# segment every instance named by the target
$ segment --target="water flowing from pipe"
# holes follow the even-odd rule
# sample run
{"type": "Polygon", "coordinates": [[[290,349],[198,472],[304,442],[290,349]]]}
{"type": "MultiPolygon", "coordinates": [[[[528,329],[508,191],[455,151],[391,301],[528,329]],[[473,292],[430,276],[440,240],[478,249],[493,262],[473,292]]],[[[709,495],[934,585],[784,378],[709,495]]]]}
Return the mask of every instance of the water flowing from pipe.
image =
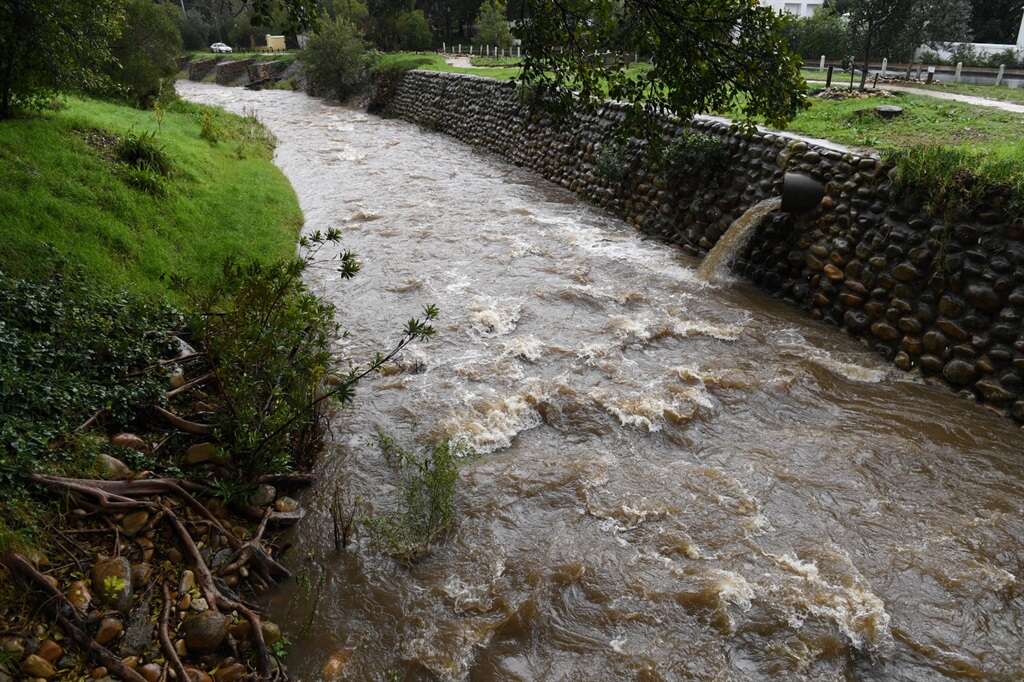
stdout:
{"type": "Polygon", "coordinates": [[[781,197],[773,197],[757,203],[734,221],[703,260],[698,270],[698,278],[712,283],[726,277],[736,258],[746,247],[760,223],[771,213],[779,210],[782,204],[781,197]]]}

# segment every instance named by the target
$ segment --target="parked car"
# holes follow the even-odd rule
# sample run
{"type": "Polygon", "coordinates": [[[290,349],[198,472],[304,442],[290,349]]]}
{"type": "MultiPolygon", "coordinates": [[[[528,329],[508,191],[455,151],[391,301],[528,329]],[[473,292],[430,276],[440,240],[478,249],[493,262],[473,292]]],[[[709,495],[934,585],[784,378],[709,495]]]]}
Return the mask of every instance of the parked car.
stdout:
{"type": "Polygon", "coordinates": [[[230,53],[233,51],[231,47],[221,42],[217,42],[210,46],[211,51],[215,53],[230,53]]]}

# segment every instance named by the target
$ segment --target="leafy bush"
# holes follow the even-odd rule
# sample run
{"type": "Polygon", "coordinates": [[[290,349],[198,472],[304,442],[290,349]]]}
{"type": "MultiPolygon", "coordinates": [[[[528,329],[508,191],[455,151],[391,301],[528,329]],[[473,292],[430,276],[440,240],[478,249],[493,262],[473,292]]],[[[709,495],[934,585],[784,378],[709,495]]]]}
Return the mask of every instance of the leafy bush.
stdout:
{"type": "Polygon", "coordinates": [[[401,49],[410,51],[427,50],[432,46],[433,36],[426,18],[422,10],[412,10],[398,15],[395,20],[395,29],[398,37],[398,41],[401,49]]]}
{"type": "Polygon", "coordinates": [[[0,272],[0,488],[8,491],[22,483],[24,475],[38,470],[80,472],[91,447],[79,458],[71,444],[73,431],[101,408],[110,424],[127,426],[134,421],[138,408],[161,402],[166,381],[160,372],[145,372],[174,349],[171,333],[183,325],[182,315],[170,307],[150,303],[129,295],[101,291],[89,284],[80,273],[56,264],[38,280],[13,279],[0,272]]]}
{"type": "Polygon", "coordinates": [[[465,446],[451,441],[445,441],[433,446],[421,457],[398,446],[391,437],[381,432],[378,436],[378,444],[384,457],[397,469],[402,481],[402,495],[400,509],[393,513],[364,518],[364,523],[369,529],[373,540],[383,551],[402,561],[414,561],[428,552],[432,544],[450,530],[455,521],[455,489],[458,478],[458,461],[473,455],[472,450],[465,446]]]}
{"type": "Polygon", "coordinates": [[[629,170],[627,155],[627,144],[620,140],[613,140],[602,145],[595,160],[595,171],[600,177],[613,182],[621,182],[628,176],[629,170]]]}
{"type": "Polygon", "coordinates": [[[185,14],[178,13],[178,27],[182,38],[183,48],[187,50],[205,50],[211,42],[210,37],[213,32],[214,27],[204,19],[202,13],[195,9],[189,9],[185,14]]]}
{"type": "Polygon", "coordinates": [[[333,308],[308,291],[300,280],[305,263],[298,259],[268,264],[226,262],[221,282],[209,299],[201,302],[207,321],[201,332],[201,341],[212,363],[225,403],[217,422],[216,433],[242,468],[253,475],[288,470],[296,455],[308,447],[319,427],[318,413],[310,409],[331,365],[330,345],[337,332],[333,308]]]}
{"type": "Polygon", "coordinates": [[[684,130],[674,136],[670,142],[660,152],[659,167],[670,176],[688,173],[703,173],[720,171],[727,167],[730,159],[729,150],[723,142],[712,136],[690,130],[684,130]]]}
{"type": "Polygon", "coordinates": [[[156,137],[154,132],[138,134],[131,132],[118,142],[115,152],[119,160],[137,170],[149,172],[164,177],[169,176],[172,171],[172,164],[164,148],[156,143],[156,137]]]}
{"type": "Polygon", "coordinates": [[[111,59],[110,44],[121,33],[123,22],[123,0],[21,0],[0,3],[0,119],[10,116],[15,106],[26,108],[39,108],[55,94],[69,90],[100,88],[108,80],[102,70],[111,59]]]}
{"type": "Polygon", "coordinates": [[[800,18],[789,15],[784,15],[783,30],[791,49],[805,59],[818,59],[822,55],[831,60],[845,59],[849,56],[851,47],[845,20],[830,8],[826,7],[816,12],[813,16],[800,18]]]}
{"type": "MultiPolygon", "coordinates": [[[[176,59],[181,50],[182,40],[175,18],[175,11],[170,6],[146,0],[129,0],[126,9],[124,30],[111,46],[113,61],[105,68],[113,84],[138,106],[149,107],[160,94],[166,80],[172,77],[177,71],[176,59]]],[[[173,88],[173,82],[166,85],[173,88]]]]}
{"type": "Polygon", "coordinates": [[[301,56],[306,68],[312,93],[342,100],[354,94],[364,87],[368,81],[369,72],[375,60],[374,55],[368,51],[355,26],[347,20],[341,18],[322,23],[320,30],[311,37],[301,56]]]}
{"type": "MultiPolygon", "coordinates": [[[[338,242],[341,236],[335,229],[300,238],[303,257],[268,264],[226,262],[222,280],[209,296],[197,302],[206,322],[198,335],[213,366],[225,407],[219,416],[215,433],[239,465],[250,474],[282,472],[316,450],[323,430],[323,409],[332,404],[344,406],[352,402],[359,380],[378,370],[411,342],[428,338],[436,332],[428,323],[438,314],[432,306],[426,308],[422,319],[410,319],[399,342],[387,354],[379,353],[363,366],[350,363],[351,368],[341,376],[331,373],[336,361],[330,349],[340,330],[334,318],[335,308],[307,290],[301,275],[325,244],[338,242]]],[[[354,254],[346,250],[337,255],[337,271],[344,280],[355,276],[361,267],[354,254]]]]}
{"type": "Polygon", "coordinates": [[[481,6],[476,19],[476,38],[478,42],[484,45],[506,48],[510,47],[512,43],[512,37],[506,14],[506,4],[501,0],[485,0],[481,6]]]}

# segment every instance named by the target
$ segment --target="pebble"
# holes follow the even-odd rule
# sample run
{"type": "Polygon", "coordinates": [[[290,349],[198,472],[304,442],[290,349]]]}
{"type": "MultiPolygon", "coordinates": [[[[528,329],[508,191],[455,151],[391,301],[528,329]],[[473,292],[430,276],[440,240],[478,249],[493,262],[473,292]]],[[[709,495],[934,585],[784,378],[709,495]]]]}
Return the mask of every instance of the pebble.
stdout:
{"type": "Polygon", "coordinates": [[[132,594],[131,569],[129,562],[124,557],[99,560],[93,567],[92,574],[92,588],[99,596],[100,600],[120,610],[124,610],[128,607],[132,594]]]}
{"type": "Polygon", "coordinates": [[[189,650],[199,653],[211,653],[217,649],[223,641],[227,634],[227,618],[222,614],[211,610],[207,610],[200,613],[187,617],[182,627],[185,637],[185,642],[189,650]]]}
{"type": "Polygon", "coordinates": [[[94,668],[91,672],[91,677],[94,679],[100,679],[106,677],[108,673],[107,668],[100,666],[101,667],[94,668]]]}
{"type": "Polygon", "coordinates": [[[149,447],[145,440],[136,434],[128,433],[120,433],[113,436],[110,440],[111,444],[115,446],[128,448],[145,453],[149,451],[149,447]]]}
{"type": "Polygon", "coordinates": [[[233,663],[228,665],[219,667],[214,674],[216,682],[236,682],[246,674],[246,667],[240,663],[233,663]]]}
{"type": "Polygon", "coordinates": [[[149,512],[142,510],[128,514],[122,519],[121,524],[123,531],[130,537],[134,536],[143,529],[150,517],[149,512]]]}
{"type": "Polygon", "coordinates": [[[92,597],[86,582],[81,579],[72,583],[67,590],[66,595],[68,601],[80,611],[85,612],[91,603],[92,597]]]}
{"type": "Polygon", "coordinates": [[[147,663],[139,668],[138,672],[149,682],[159,682],[162,674],[162,666],[152,663],[147,663]]]}
{"type": "Polygon", "coordinates": [[[292,498],[284,496],[277,499],[274,504],[275,510],[282,513],[290,513],[298,510],[300,506],[298,502],[292,498]]]}
{"type": "Polygon", "coordinates": [[[191,667],[186,667],[185,671],[192,682],[213,682],[212,677],[204,671],[191,667]]]}
{"type": "Polygon", "coordinates": [[[39,647],[36,652],[36,655],[51,663],[55,662],[63,655],[64,651],[62,647],[53,640],[45,640],[39,647]]]}
{"type": "Polygon", "coordinates": [[[180,593],[187,593],[196,587],[194,572],[190,570],[186,570],[182,572],[178,589],[180,593]]]}
{"type": "Polygon", "coordinates": [[[268,484],[263,484],[258,486],[249,499],[249,504],[255,507],[264,507],[273,503],[277,495],[276,487],[268,484]]]}
{"type": "Polygon", "coordinates": [[[22,672],[31,677],[47,679],[56,675],[56,670],[50,662],[38,655],[32,654],[27,657],[20,665],[22,672]]]}
{"type": "Polygon", "coordinates": [[[261,631],[265,642],[267,646],[272,646],[277,642],[281,640],[282,634],[278,625],[270,621],[263,621],[261,624],[261,631]]]}
{"type": "Polygon", "coordinates": [[[96,641],[101,644],[105,645],[111,642],[121,635],[124,629],[122,622],[118,619],[109,617],[102,620],[95,636],[96,641]]]}
{"type": "Polygon", "coordinates": [[[130,479],[133,474],[132,470],[125,463],[118,459],[109,455],[103,454],[97,455],[97,464],[101,475],[104,479],[111,480],[121,480],[130,479]]]}
{"type": "Polygon", "coordinates": [[[191,445],[186,452],[185,459],[186,464],[195,465],[209,461],[217,456],[218,452],[218,448],[216,444],[208,442],[191,445]]]}

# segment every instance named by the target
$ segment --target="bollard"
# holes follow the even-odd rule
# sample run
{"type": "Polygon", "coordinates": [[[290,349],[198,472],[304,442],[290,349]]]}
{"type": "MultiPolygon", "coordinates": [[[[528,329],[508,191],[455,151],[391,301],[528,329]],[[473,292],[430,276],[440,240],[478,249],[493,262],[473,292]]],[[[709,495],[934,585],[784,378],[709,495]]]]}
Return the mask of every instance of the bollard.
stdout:
{"type": "Polygon", "coordinates": [[[447,52],[446,49],[446,45],[443,41],[442,46],[442,54],[444,54],[447,52]]]}
{"type": "Polygon", "coordinates": [[[912,65],[908,63],[906,73],[906,77],[905,75],[906,80],[910,80],[911,77],[912,65]]]}
{"type": "Polygon", "coordinates": [[[998,72],[995,83],[997,87],[1001,85],[1004,76],[1005,70],[1005,64],[1000,64],[998,72]]]}
{"type": "Polygon", "coordinates": [[[961,83],[961,75],[963,66],[963,62],[958,62],[956,66],[954,80],[955,83],[961,83]]]}
{"type": "Polygon", "coordinates": [[[829,65],[827,69],[826,84],[826,88],[831,88],[832,81],[834,69],[834,65],[829,65]]]}
{"type": "Polygon", "coordinates": [[[918,63],[920,64],[917,64],[916,75],[916,81],[920,81],[921,77],[921,73],[923,65],[923,64],[918,63]]]}
{"type": "Polygon", "coordinates": [[[930,84],[933,82],[935,73],[935,66],[929,65],[927,71],[927,75],[926,84],[930,84]]]}
{"type": "Polygon", "coordinates": [[[882,62],[881,73],[881,77],[884,78],[887,76],[887,72],[888,62],[887,58],[883,58],[882,62]]]}
{"type": "Polygon", "coordinates": [[[826,57],[825,55],[821,55],[819,65],[819,70],[824,72],[825,68],[826,57]]]}

